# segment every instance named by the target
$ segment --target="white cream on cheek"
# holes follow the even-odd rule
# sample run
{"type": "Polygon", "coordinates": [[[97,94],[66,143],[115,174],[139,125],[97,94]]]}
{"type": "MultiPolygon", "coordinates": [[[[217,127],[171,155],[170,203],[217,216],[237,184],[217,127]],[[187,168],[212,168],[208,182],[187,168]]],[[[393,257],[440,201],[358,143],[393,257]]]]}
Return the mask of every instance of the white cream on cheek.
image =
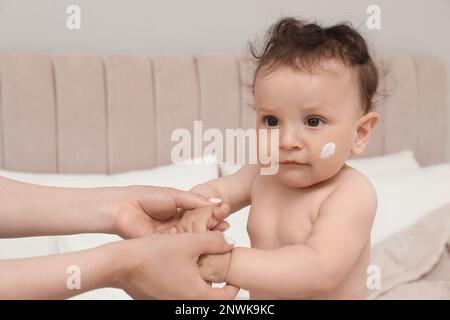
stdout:
{"type": "Polygon", "coordinates": [[[331,157],[335,154],[336,146],[334,143],[331,142],[326,144],[323,147],[320,155],[320,159],[327,159],[331,157]]]}

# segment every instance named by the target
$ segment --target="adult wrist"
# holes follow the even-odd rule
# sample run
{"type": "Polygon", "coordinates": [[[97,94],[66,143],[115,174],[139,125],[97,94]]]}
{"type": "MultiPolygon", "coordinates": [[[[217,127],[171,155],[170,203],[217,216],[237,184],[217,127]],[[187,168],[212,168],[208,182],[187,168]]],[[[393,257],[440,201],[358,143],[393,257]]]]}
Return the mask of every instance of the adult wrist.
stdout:
{"type": "Polygon", "coordinates": [[[132,250],[130,250],[130,243],[134,240],[123,240],[110,243],[98,248],[107,251],[107,259],[110,267],[106,276],[106,287],[109,287],[122,289],[126,289],[129,278],[132,273],[136,259],[133,258],[132,254],[132,250]]]}
{"type": "Polygon", "coordinates": [[[125,196],[126,192],[125,188],[117,187],[106,187],[95,189],[96,191],[87,196],[86,203],[91,208],[86,208],[87,212],[91,211],[91,214],[93,214],[93,224],[94,230],[90,230],[90,232],[101,233],[117,234],[116,221],[120,213],[124,208],[121,207],[123,202],[122,200],[125,196]],[[92,207],[94,211],[92,212],[92,207]]]}

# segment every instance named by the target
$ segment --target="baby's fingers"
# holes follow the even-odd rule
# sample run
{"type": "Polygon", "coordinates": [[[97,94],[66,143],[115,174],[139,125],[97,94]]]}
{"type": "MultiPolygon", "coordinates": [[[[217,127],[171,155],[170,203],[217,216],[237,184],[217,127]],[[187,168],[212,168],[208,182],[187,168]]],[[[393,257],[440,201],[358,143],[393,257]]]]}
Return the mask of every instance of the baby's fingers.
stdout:
{"type": "Polygon", "coordinates": [[[219,207],[214,207],[213,210],[213,214],[216,219],[220,221],[221,221],[228,217],[228,216],[230,212],[230,206],[227,204],[223,204],[219,207]]]}
{"type": "Polygon", "coordinates": [[[192,228],[194,233],[203,233],[207,231],[208,231],[208,226],[209,222],[211,219],[212,218],[210,213],[206,213],[208,214],[198,214],[200,215],[196,216],[196,219],[192,221],[192,228]]]}
{"type": "Polygon", "coordinates": [[[224,231],[228,228],[227,226],[227,224],[223,224],[219,229],[216,229],[224,220],[229,214],[230,209],[229,205],[225,204],[223,204],[223,205],[219,207],[213,208],[213,214],[211,218],[208,222],[207,229],[209,230],[213,230],[224,231]],[[227,227],[227,228],[223,229],[224,227],[227,227]]]}
{"type": "Polygon", "coordinates": [[[169,234],[173,234],[178,232],[177,228],[178,227],[174,226],[168,231],[169,234]]]}
{"type": "Polygon", "coordinates": [[[183,217],[176,225],[176,229],[177,233],[187,233],[191,232],[189,226],[190,228],[190,222],[188,218],[187,217],[183,217]]]}
{"type": "Polygon", "coordinates": [[[215,231],[224,232],[229,229],[230,225],[227,221],[223,220],[225,221],[221,221],[216,225],[217,226],[213,228],[212,231],[215,231]]]}

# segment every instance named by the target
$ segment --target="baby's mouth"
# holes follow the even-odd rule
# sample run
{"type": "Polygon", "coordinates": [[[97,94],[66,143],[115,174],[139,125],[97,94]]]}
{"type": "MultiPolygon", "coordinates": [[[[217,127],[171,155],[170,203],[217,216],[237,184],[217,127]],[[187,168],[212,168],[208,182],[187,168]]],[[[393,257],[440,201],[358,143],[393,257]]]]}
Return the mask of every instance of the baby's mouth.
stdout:
{"type": "Polygon", "coordinates": [[[280,161],[279,164],[284,165],[302,165],[304,166],[308,164],[300,162],[293,160],[283,160],[285,161],[280,161]]]}

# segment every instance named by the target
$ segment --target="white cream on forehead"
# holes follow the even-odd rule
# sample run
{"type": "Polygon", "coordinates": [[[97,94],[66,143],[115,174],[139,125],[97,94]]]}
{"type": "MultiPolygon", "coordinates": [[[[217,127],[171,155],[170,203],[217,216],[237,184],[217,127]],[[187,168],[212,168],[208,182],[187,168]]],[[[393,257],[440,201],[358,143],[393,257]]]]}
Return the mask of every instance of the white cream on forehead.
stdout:
{"type": "Polygon", "coordinates": [[[320,155],[320,159],[327,159],[334,155],[335,154],[336,146],[334,143],[331,142],[326,144],[323,147],[320,155]]]}

